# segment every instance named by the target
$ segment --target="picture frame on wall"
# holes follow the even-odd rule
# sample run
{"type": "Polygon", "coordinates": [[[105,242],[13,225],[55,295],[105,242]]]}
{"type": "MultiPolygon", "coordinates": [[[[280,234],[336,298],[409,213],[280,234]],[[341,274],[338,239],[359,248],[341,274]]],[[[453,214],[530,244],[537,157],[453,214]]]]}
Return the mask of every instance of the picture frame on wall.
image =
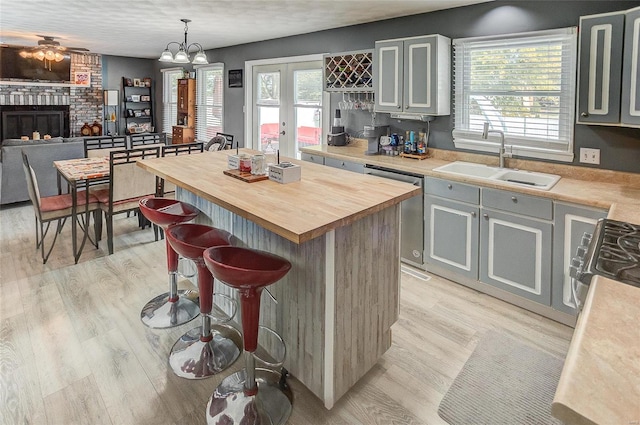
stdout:
{"type": "Polygon", "coordinates": [[[140,87],[141,85],[141,79],[137,78],[135,78],[134,77],[133,82],[134,87],[140,87]]]}
{"type": "Polygon", "coordinates": [[[91,80],[91,73],[89,72],[83,72],[77,71],[75,72],[74,73],[74,84],[80,86],[90,86],[91,80]]]}
{"type": "Polygon", "coordinates": [[[131,87],[133,86],[133,80],[131,78],[127,78],[125,79],[126,83],[126,86],[131,87]]]}
{"type": "Polygon", "coordinates": [[[234,87],[242,88],[243,86],[243,70],[241,69],[237,69],[235,70],[229,70],[228,73],[228,87],[231,88],[236,88],[234,87]]]}
{"type": "Polygon", "coordinates": [[[151,87],[151,85],[152,79],[149,77],[145,77],[143,80],[143,86],[146,87],[151,87]]]}

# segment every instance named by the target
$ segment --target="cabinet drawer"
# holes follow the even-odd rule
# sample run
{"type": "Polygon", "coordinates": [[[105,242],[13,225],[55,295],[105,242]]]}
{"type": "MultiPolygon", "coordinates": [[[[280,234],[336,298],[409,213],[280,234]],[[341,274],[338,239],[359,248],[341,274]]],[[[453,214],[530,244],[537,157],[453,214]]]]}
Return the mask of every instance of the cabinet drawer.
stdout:
{"type": "Polygon", "coordinates": [[[427,177],[425,185],[425,193],[446,198],[474,204],[480,204],[480,188],[473,186],[451,181],[431,177],[427,177]]]}
{"type": "Polygon", "coordinates": [[[322,165],[324,165],[325,158],[323,156],[310,154],[306,153],[302,152],[304,153],[301,153],[301,159],[304,161],[310,162],[322,165]]]}
{"type": "Polygon", "coordinates": [[[484,188],[482,190],[482,206],[537,218],[549,220],[553,219],[553,203],[551,199],[542,198],[525,195],[515,192],[484,188]]]}
{"type": "Polygon", "coordinates": [[[325,158],[325,165],[336,168],[339,168],[358,173],[364,173],[364,165],[354,162],[341,160],[333,158],[325,158]]]}

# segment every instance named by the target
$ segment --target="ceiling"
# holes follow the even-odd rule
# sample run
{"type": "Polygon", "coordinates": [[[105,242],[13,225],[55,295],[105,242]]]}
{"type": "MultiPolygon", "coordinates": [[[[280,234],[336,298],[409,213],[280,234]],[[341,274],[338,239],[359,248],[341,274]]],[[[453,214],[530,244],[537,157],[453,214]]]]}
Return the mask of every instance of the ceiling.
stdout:
{"type": "Polygon", "coordinates": [[[145,58],[156,58],[170,41],[183,41],[184,26],[180,18],[192,19],[189,25],[189,43],[199,42],[206,50],[216,48],[306,33],[485,2],[491,0],[145,0],[125,1],[85,0],[80,2],[65,0],[0,0],[0,42],[28,46],[37,46],[37,34],[53,36],[64,46],[88,48],[92,53],[145,58]]]}

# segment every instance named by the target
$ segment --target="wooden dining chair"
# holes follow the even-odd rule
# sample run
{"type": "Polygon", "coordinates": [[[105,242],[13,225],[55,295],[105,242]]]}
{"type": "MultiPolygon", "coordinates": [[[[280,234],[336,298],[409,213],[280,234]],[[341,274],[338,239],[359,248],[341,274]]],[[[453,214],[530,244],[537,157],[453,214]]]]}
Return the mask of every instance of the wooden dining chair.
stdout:
{"type": "MultiPolygon", "coordinates": [[[[36,249],[40,248],[43,263],[45,265],[55,244],[58,235],[62,230],[67,218],[72,217],[72,212],[73,202],[71,194],[63,194],[44,197],[41,197],[36,175],[32,167],[30,166],[27,154],[22,150],[23,167],[27,184],[30,199],[32,203],[35,215],[36,231],[36,249]],[[45,239],[48,233],[52,221],[57,221],[55,233],[49,247],[45,253],[45,239]]],[[[94,221],[95,241],[97,241],[101,232],[101,213],[96,214],[99,210],[99,205],[98,200],[94,195],[89,194],[88,203],[88,211],[94,212],[94,221]]],[[[80,190],[77,195],[77,208],[84,210],[86,205],[87,199],[86,192],[80,190]]],[[[87,232],[90,220],[82,218],[81,227],[83,231],[87,232]]]]}
{"type": "Polygon", "coordinates": [[[109,254],[113,254],[113,218],[115,214],[123,213],[138,210],[140,199],[149,196],[155,196],[157,188],[155,175],[148,172],[136,164],[137,160],[156,158],[160,156],[160,148],[156,146],[125,150],[111,151],[110,158],[109,187],[93,192],[99,201],[100,208],[104,213],[106,221],[108,250],[109,254]]]}
{"type": "Polygon", "coordinates": [[[126,149],[128,148],[126,136],[99,136],[97,137],[90,137],[84,138],[84,153],[86,158],[87,157],[108,156],[111,151],[116,150],[126,149]]]}

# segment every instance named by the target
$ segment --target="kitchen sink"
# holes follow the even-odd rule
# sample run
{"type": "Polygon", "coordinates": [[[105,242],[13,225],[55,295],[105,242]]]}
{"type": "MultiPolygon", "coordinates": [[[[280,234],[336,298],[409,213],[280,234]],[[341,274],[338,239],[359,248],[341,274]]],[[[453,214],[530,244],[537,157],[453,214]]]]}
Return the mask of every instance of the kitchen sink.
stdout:
{"type": "Polygon", "coordinates": [[[558,175],[504,168],[494,167],[481,164],[471,163],[461,161],[457,161],[434,169],[433,171],[462,175],[477,178],[502,182],[507,184],[544,190],[549,190],[562,178],[558,175]]]}

